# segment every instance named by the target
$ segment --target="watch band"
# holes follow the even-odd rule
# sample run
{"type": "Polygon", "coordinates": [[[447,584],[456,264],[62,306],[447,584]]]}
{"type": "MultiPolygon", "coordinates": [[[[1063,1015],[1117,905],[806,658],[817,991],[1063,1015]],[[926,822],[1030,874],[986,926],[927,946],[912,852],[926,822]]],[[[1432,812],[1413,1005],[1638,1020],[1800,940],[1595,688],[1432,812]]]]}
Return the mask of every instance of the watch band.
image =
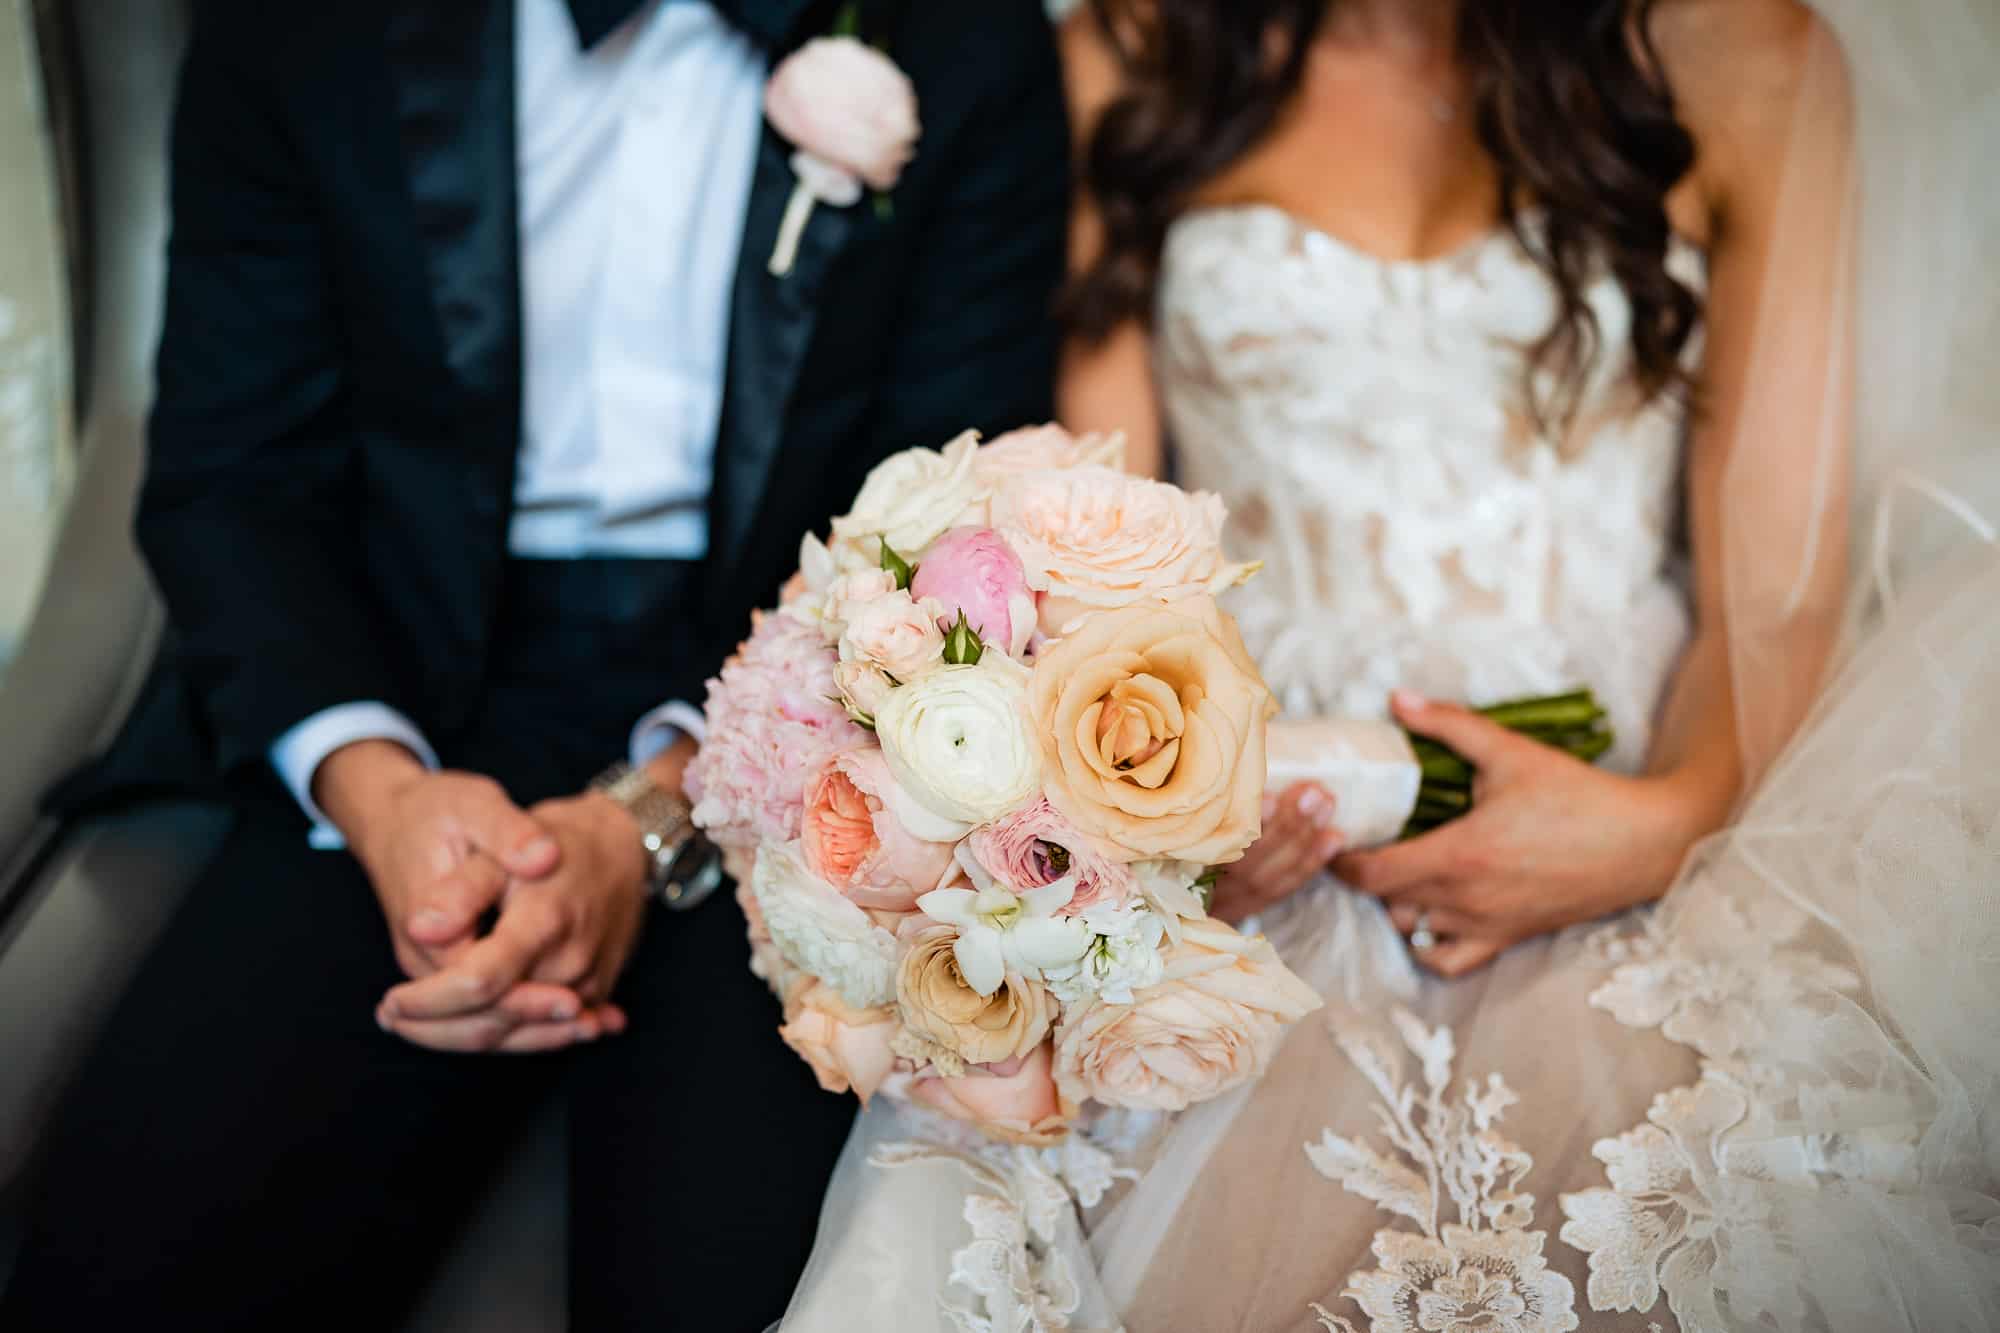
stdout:
{"type": "Polygon", "coordinates": [[[647,890],[671,911],[690,910],[712,895],[723,879],[720,853],[693,822],[691,808],[684,798],[654,783],[644,769],[618,762],[598,777],[590,786],[624,809],[637,823],[648,864],[647,890]]]}

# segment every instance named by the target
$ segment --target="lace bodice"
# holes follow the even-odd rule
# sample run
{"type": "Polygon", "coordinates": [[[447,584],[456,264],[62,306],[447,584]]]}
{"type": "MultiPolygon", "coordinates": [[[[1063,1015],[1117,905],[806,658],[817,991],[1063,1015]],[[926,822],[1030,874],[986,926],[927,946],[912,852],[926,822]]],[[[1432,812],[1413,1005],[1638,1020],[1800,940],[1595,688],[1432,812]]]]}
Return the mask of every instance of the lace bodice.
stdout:
{"type": "MultiPolygon", "coordinates": [[[[1572,418],[1560,433],[1539,428],[1528,403],[1524,350],[1551,327],[1556,293],[1510,236],[1498,230],[1444,259],[1395,263],[1364,254],[1272,206],[1200,209],[1177,222],[1166,245],[1157,316],[1156,367],[1183,483],[1222,494],[1231,511],[1230,550],[1267,567],[1230,605],[1273,686],[1291,713],[1379,714],[1395,685],[1477,702],[1590,684],[1608,704],[1621,739],[1614,759],[1629,764],[1642,754],[1656,697],[1687,632],[1684,601],[1670,572],[1682,432],[1681,411],[1665,399],[1642,405],[1630,377],[1629,304],[1608,273],[1588,288],[1601,348],[1572,418]]],[[[1679,245],[1669,261],[1683,281],[1701,281],[1700,255],[1679,245]]]]}

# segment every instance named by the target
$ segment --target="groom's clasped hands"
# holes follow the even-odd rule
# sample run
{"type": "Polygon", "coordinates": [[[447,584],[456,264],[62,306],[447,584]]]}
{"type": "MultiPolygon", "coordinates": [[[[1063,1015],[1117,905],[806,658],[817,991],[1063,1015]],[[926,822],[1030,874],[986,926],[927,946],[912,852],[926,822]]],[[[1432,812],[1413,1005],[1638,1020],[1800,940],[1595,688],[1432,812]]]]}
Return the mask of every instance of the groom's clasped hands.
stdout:
{"type": "Polygon", "coordinates": [[[632,818],[606,797],[592,792],[543,802],[525,811],[493,780],[473,773],[427,770],[404,748],[389,742],[362,742],[339,751],[325,762],[316,787],[322,807],[345,836],[378,896],[398,963],[409,980],[388,990],[375,1011],[379,1026],[415,1044],[443,1051],[520,1053],[552,1050],[622,1032],[627,1017],[608,997],[638,938],[645,903],[643,854],[632,818]]]}

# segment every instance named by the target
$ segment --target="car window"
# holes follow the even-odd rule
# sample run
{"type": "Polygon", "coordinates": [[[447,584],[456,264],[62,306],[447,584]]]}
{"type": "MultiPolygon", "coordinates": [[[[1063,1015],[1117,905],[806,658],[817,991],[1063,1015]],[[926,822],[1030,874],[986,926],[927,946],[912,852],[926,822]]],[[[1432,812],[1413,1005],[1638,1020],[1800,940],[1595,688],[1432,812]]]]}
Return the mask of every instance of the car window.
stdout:
{"type": "Polygon", "coordinates": [[[74,471],[70,337],[58,179],[29,6],[0,5],[0,674],[15,656],[47,575],[51,550],[69,494],[74,471]]]}

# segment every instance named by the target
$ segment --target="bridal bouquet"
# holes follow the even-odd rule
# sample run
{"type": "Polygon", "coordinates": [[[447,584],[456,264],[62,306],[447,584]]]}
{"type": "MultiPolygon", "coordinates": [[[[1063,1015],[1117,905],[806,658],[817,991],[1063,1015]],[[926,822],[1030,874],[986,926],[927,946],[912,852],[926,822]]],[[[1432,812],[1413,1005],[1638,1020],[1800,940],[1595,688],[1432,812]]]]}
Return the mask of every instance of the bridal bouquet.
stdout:
{"type": "Polygon", "coordinates": [[[1116,471],[1121,442],[1044,427],[904,452],[877,466],[827,542],[806,536],[799,570],[707,692],[707,737],[686,778],[696,820],[727,853],[750,928],[752,967],[784,1004],[782,1035],[830,1091],[904,1098],[1018,1144],[1056,1143],[1087,1103],[1176,1111],[1257,1077],[1288,1026],[1321,1004],[1265,943],[1206,916],[1204,885],[1258,836],[1272,698],[1215,595],[1256,572],[1223,557],[1221,500],[1116,471]]]}

